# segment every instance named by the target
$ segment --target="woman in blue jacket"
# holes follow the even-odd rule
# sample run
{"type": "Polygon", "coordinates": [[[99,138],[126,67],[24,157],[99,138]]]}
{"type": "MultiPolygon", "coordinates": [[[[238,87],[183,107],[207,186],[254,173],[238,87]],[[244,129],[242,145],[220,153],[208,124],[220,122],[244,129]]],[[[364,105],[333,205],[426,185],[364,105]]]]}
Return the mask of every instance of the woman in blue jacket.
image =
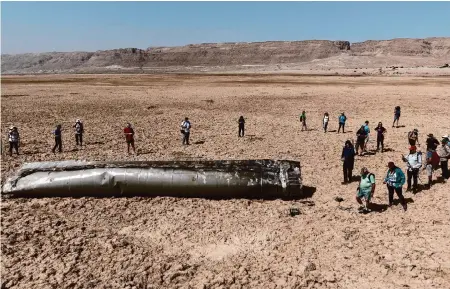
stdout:
{"type": "Polygon", "coordinates": [[[388,165],[389,168],[386,176],[384,180],[383,184],[387,184],[389,199],[389,206],[392,206],[393,202],[393,198],[394,192],[395,191],[399,199],[402,206],[405,211],[407,210],[407,204],[402,194],[402,187],[405,183],[406,178],[404,174],[401,169],[396,166],[395,166],[394,162],[389,162],[388,165]]]}

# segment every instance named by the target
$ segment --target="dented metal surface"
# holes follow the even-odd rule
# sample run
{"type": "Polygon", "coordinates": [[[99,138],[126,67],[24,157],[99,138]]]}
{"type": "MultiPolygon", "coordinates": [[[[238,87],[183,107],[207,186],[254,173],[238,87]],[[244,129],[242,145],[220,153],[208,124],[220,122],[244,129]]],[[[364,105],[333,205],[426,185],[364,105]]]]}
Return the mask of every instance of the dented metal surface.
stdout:
{"type": "Polygon", "coordinates": [[[272,197],[301,196],[302,190],[302,184],[300,163],[296,161],[280,160],[221,160],[217,161],[164,161],[142,162],[93,162],[71,161],[28,163],[23,165],[14,177],[8,179],[2,189],[2,193],[12,197],[70,197],[91,196],[95,197],[136,196],[211,197],[272,197]]]}

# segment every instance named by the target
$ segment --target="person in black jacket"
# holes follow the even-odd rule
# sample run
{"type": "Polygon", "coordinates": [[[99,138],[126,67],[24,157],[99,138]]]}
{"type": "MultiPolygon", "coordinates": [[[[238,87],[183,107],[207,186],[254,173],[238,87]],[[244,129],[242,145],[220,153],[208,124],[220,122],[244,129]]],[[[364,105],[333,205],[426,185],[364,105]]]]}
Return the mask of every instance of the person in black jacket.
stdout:
{"type": "Polygon", "coordinates": [[[377,151],[379,151],[381,144],[381,152],[385,151],[384,150],[384,138],[386,131],[386,130],[383,126],[381,122],[379,122],[377,128],[376,126],[375,130],[377,133],[377,151]]]}
{"type": "Polygon", "coordinates": [[[58,150],[61,154],[62,150],[62,127],[59,123],[56,128],[53,132],[53,133],[55,137],[55,144],[52,150],[53,153],[55,153],[55,152],[58,147],[58,150]]]}
{"type": "Polygon", "coordinates": [[[239,137],[244,137],[244,133],[245,121],[243,116],[240,116],[239,121],[238,119],[239,127],[239,137]]]}
{"type": "Polygon", "coordinates": [[[343,162],[343,168],[344,180],[343,184],[347,183],[351,183],[352,177],[352,171],[354,167],[354,163],[355,151],[354,147],[351,141],[347,140],[344,147],[342,151],[341,159],[343,162]]]}

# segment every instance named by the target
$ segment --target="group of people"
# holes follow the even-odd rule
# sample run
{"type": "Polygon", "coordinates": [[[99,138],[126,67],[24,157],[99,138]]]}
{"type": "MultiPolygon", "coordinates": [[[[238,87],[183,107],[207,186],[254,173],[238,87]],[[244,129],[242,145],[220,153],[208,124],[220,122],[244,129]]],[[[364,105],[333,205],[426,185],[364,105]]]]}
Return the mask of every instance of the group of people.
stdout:
{"type": "MultiPolygon", "coordinates": [[[[433,172],[440,167],[444,181],[449,178],[448,163],[450,156],[450,143],[448,135],[444,135],[440,143],[432,134],[428,134],[426,142],[427,150],[425,164],[423,164],[422,153],[416,149],[419,144],[419,133],[416,128],[408,133],[409,151],[408,155],[401,157],[406,164],[406,177],[402,170],[392,162],[388,163],[388,171],[382,183],[387,185],[390,207],[393,203],[393,197],[395,191],[405,211],[407,206],[402,193],[402,188],[405,182],[407,183],[407,191],[417,192],[420,169],[426,170],[428,178],[427,188],[431,188],[433,172]]],[[[370,134],[369,121],[365,121],[356,133],[356,148],[351,140],[347,140],[342,151],[341,158],[343,165],[344,184],[352,183],[355,155],[361,155],[366,152],[370,134]]],[[[361,179],[358,185],[356,200],[361,205],[360,209],[364,211],[370,211],[369,206],[375,190],[375,175],[369,172],[368,168],[363,167],[360,174],[361,179]]],[[[20,136],[17,126],[11,126],[8,135],[10,157],[14,149],[19,156],[20,136]]],[[[183,145],[190,145],[190,132],[192,125],[187,117],[181,122],[180,129],[183,145]]],[[[129,122],[123,131],[127,145],[127,150],[130,154],[130,147],[136,154],[134,139],[135,133],[132,126],[129,122]]],[[[384,140],[387,130],[380,121],[375,129],[377,136],[377,151],[384,152],[384,140]]],[[[76,145],[82,146],[84,129],[82,121],[78,118],[73,125],[76,145]]],[[[53,133],[55,142],[52,152],[62,152],[62,127],[59,123],[53,133]]],[[[244,137],[245,125],[245,118],[241,115],[238,120],[238,137],[244,137]]],[[[347,118],[343,112],[338,118],[339,125],[338,134],[341,130],[345,134],[345,125],[347,118]]],[[[307,129],[306,114],[304,110],[299,118],[302,125],[302,131],[307,129]]],[[[323,129],[326,134],[329,121],[329,113],[325,111],[323,119],[323,129]]],[[[394,111],[394,124],[399,122],[401,108],[397,106],[394,111]]]]}
{"type": "MultiPolygon", "coordinates": [[[[422,153],[418,150],[416,145],[420,146],[419,141],[418,130],[415,129],[408,133],[409,150],[409,154],[405,156],[401,156],[406,165],[406,176],[401,169],[392,162],[388,162],[388,171],[382,183],[387,185],[389,200],[389,207],[393,204],[394,191],[396,193],[404,209],[407,210],[407,205],[403,196],[402,187],[407,182],[407,191],[417,192],[420,169],[426,170],[428,178],[428,183],[424,185],[427,189],[431,188],[433,180],[433,172],[440,167],[444,182],[450,177],[448,169],[448,161],[450,157],[450,146],[449,135],[444,135],[440,142],[435,138],[433,134],[428,134],[426,142],[427,150],[424,164],[422,158],[422,153]]],[[[359,147],[363,153],[366,147],[370,130],[368,127],[369,122],[367,120],[364,125],[357,131],[356,149],[350,139],[346,141],[342,150],[341,159],[343,162],[343,173],[344,179],[343,184],[352,182],[352,174],[354,167],[355,157],[358,153],[359,147]]],[[[375,190],[375,176],[365,167],[363,167],[360,174],[361,178],[357,188],[356,200],[361,206],[359,209],[364,212],[370,211],[369,205],[375,190]]],[[[377,136],[377,150],[383,151],[384,147],[384,135],[386,131],[381,122],[376,126],[377,136]]],[[[399,121],[400,113],[396,106],[394,114],[394,121],[399,121]]]]}
{"type": "MultiPolygon", "coordinates": [[[[8,133],[9,149],[9,153],[11,157],[14,149],[18,156],[19,154],[20,138],[17,126],[11,126],[8,133]]],[[[135,134],[132,124],[128,123],[127,124],[123,131],[125,138],[127,146],[127,152],[130,153],[130,147],[136,155],[135,142],[134,138],[135,134]]],[[[187,116],[181,123],[180,131],[182,136],[182,145],[190,145],[190,135],[191,123],[187,116]]],[[[61,153],[63,149],[62,148],[62,135],[63,129],[61,124],[58,124],[52,132],[55,142],[52,152],[56,154],[56,150],[61,153]]],[[[73,126],[75,135],[76,146],[83,146],[83,141],[84,127],[82,121],[78,118],[73,126]]],[[[245,127],[245,120],[242,115],[238,120],[238,137],[244,137],[245,127]]]]}
{"type": "MultiPolygon", "coordinates": [[[[337,133],[340,133],[341,129],[344,134],[345,132],[345,125],[347,118],[344,112],[342,112],[342,113],[338,118],[339,127],[337,133]]],[[[302,112],[299,118],[302,125],[301,127],[301,131],[307,131],[306,115],[306,111],[302,111],[302,112]]],[[[325,111],[323,118],[323,127],[324,133],[327,133],[328,129],[329,117],[329,113],[325,111]]]]}
{"type": "MultiPolygon", "coordinates": [[[[20,139],[20,135],[17,127],[12,125],[9,129],[8,136],[7,136],[9,143],[9,155],[12,156],[14,150],[17,155],[19,155],[20,139]]],[[[63,131],[62,127],[59,123],[52,132],[54,136],[55,142],[52,152],[55,153],[58,148],[58,152],[62,152],[62,131],[63,131]]],[[[73,127],[75,131],[75,135],[76,145],[82,146],[84,129],[81,120],[77,119],[73,127]]]]}

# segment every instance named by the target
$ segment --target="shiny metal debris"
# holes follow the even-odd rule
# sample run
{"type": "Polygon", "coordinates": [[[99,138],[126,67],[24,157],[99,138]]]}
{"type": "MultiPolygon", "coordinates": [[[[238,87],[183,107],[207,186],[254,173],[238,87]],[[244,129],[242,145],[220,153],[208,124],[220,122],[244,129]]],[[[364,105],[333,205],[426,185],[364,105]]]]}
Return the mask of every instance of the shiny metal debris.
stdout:
{"type": "Polygon", "coordinates": [[[142,196],[153,197],[157,196],[218,198],[249,197],[263,198],[270,197],[302,197],[302,183],[300,162],[285,160],[215,160],[213,161],[160,161],[138,162],[95,162],[75,161],[41,162],[24,164],[15,175],[7,180],[2,189],[2,194],[11,197],[81,197],[85,196],[98,197],[142,196]]]}

